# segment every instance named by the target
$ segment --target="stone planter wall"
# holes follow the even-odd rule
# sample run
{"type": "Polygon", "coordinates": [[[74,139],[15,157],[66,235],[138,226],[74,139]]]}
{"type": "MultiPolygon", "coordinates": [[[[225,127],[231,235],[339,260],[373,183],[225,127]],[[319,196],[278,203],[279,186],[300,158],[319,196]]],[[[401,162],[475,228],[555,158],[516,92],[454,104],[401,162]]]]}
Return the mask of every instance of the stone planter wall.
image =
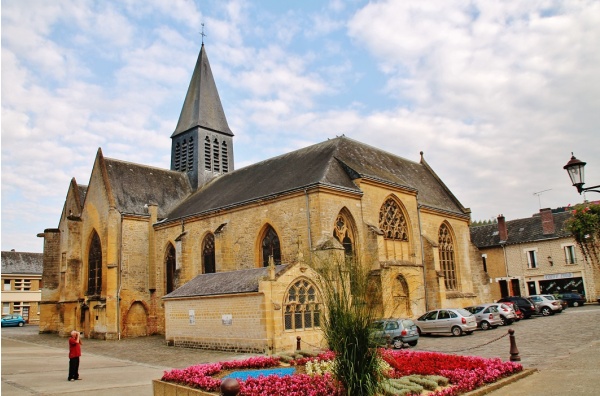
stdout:
{"type": "Polygon", "coordinates": [[[156,396],[214,396],[220,393],[211,393],[197,389],[192,388],[185,386],[172,383],[166,382],[159,380],[153,380],[153,395],[156,396]]]}

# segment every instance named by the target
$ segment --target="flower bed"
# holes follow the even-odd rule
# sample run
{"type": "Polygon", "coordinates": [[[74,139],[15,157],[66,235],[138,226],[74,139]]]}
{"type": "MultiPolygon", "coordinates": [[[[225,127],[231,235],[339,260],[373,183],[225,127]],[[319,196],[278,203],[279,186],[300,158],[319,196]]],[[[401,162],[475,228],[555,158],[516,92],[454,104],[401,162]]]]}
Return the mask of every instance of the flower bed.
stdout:
{"type": "MultiPolygon", "coordinates": [[[[418,394],[426,390],[430,396],[442,396],[459,395],[523,370],[520,364],[493,359],[404,350],[395,351],[382,349],[380,353],[383,360],[382,365],[388,378],[383,383],[383,392],[387,395],[418,394]]],[[[343,390],[339,382],[334,379],[330,372],[335,357],[333,353],[327,352],[314,357],[304,357],[288,362],[294,366],[306,366],[305,373],[281,376],[273,375],[250,378],[240,382],[240,396],[276,395],[309,396],[342,395],[343,390]]],[[[246,360],[225,362],[192,366],[181,370],[177,369],[165,372],[161,381],[179,384],[209,392],[217,392],[221,383],[219,376],[223,371],[249,369],[272,368],[281,366],[279,357],[254,357],[246,360]]]]}

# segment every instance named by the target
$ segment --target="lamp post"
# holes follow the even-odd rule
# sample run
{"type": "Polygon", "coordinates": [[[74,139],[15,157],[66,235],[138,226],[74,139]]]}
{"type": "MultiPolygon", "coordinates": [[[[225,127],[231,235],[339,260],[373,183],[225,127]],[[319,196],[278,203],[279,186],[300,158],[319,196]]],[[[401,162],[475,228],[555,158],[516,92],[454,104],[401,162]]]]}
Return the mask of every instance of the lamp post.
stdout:
{"type": "Polygon", "coordinates": [[[592,191],[600,193],[600,190],[595,190],[595,188],[599,188],[600,185],[583,188],[584,183],[585,185],[584,176],[584,169],[586,162],[581,161],[575,157],[572,152],[572,156],[568,163],[563,167],[568,173],[572,183],[577,189],[580,194],[583,192],[592,191]]]}

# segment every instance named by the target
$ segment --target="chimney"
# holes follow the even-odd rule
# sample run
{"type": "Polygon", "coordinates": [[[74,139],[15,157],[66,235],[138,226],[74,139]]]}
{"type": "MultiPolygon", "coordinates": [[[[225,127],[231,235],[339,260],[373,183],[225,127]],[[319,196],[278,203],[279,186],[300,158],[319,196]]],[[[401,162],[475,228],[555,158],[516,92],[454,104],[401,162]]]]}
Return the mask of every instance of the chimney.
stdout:
{"type": "Polygon", "coordinates": [[[497,219],[498,221],[498,225],[499,237],[501,241],[507,241],[508,237],[507,228],[505,220],[505,217],[501,214],[500,214],[497,219]]]}
{"type": "Polygon", "coordinates": [[[550,208],[546,208],[544,209],[540,209],[541,220],[542,224],[542,229],[543,235],[550,235],[555,233],[555,227],[552,210],[550,208]]]}

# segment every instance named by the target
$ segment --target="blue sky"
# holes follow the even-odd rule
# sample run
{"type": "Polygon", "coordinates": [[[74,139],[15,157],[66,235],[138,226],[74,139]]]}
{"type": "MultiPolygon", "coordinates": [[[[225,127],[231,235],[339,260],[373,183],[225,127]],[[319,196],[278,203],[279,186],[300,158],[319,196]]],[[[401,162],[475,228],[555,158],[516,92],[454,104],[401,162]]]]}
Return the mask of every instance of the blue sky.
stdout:
{"type": "MultiPolygon", "coordinates": [[[[68,0],[42,1],[2,1],[2,94],[2,170],[2,250],[42,252],[42,240],[35,234],[57,226],[71,177],[87,185],[97,148],[101,147],[105,156],[165,168],[169,168],[170,136],[174,131],[201,42],[201,23],[205,23],[205,45],[229,124],[234,133],[235,168],[238,168],[342,134],[417,162],[422,150],[425,158],[476,220],[495,218],[501,212],[508,220],[530,216],[542,207],[555,207],[582,202],[563,168],[572,152],[586,163],[587,184],[600,184],[600,2],[594,1],[376,1],[251,1],[153,0],[95,1],[68,0]]],[[[599,199],[598,194],[589,193],[587,199],[599,199]]]]}

